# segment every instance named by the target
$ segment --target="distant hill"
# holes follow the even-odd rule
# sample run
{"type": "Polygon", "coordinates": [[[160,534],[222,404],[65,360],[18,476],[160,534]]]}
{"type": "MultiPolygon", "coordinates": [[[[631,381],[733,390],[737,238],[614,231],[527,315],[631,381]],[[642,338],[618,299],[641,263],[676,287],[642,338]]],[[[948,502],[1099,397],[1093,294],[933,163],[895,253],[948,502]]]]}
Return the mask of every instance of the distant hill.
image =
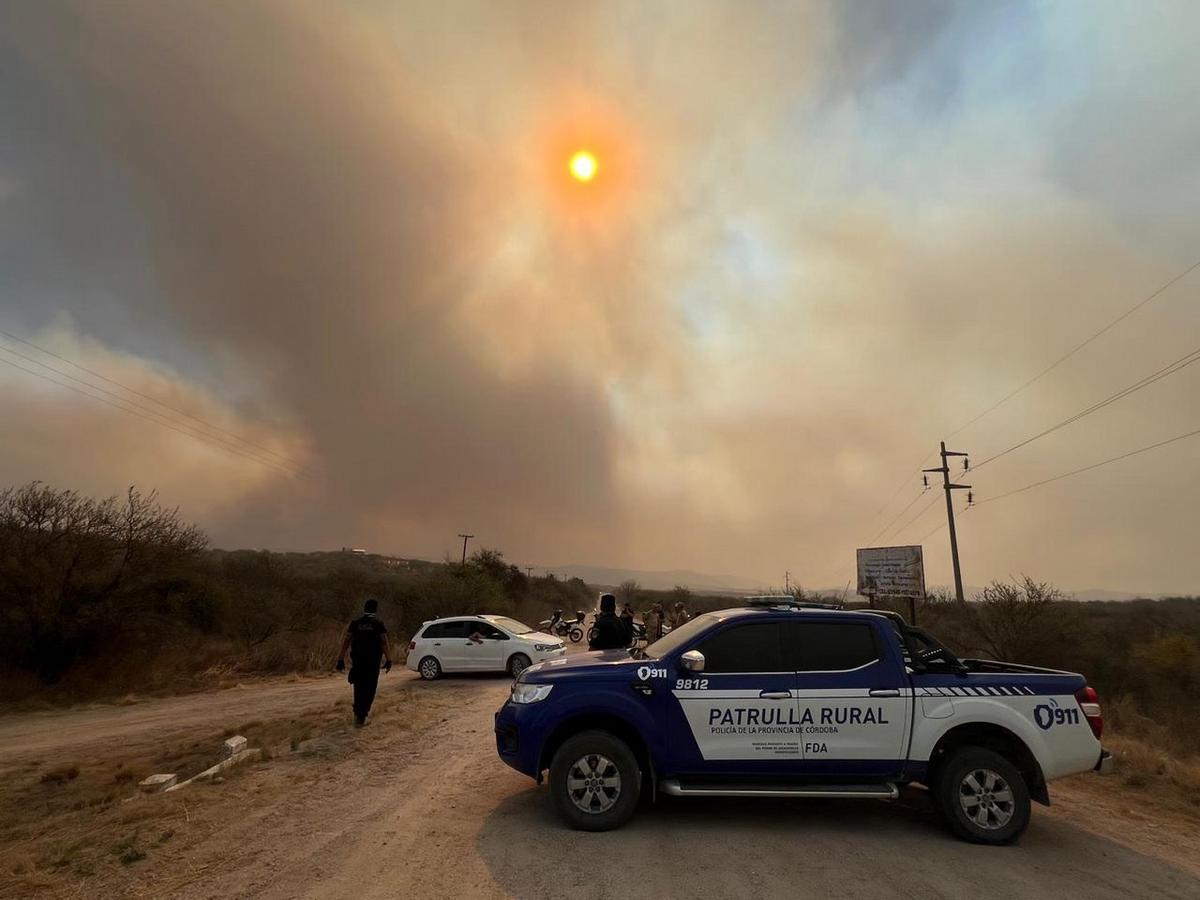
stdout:
{"type": "Polygon", "coordinates": [[[646,571],[573,564],[571,565],[536,568],[535,572],[551,572],[560,577],[577,577],[595,587],[614,587],[628,580],[635,580],[645,589],[666,590],[680,584],[698,593],[750,593],[770,587],[762,581],[734,575],[715,575],[686,570],[646,571]]]}
{"type": "MultiPolygon", "coordinates": [[[[577,577],[595,587],[614,587],[628,580],[635,580],[644,588],[660,590],[670,589],[676,585],[683,585],[698,593],[751,593],[780,588],[781,584],[769,584],[763,581],[736,575],[707,574],[688,570],[637,570],[576,564],[538,569],[534,572],[552,572],[561,577],[577,577]]],[[[1156,598],[1158,594],[1092,588],[1083,590],[1063,589],[1080,601],[1124,601],[1141,598],[1156,598]]],[[[806,589],[818,594],[840,594],[844,586],[814,586],[804,585],[806,589]]],[[[968,598],[976,595],[983,586],[968,585],[963,588],[968,598]]],[[[937,588],[952,590],[950,585],[929,585],[930,590],[937,588]]]]}

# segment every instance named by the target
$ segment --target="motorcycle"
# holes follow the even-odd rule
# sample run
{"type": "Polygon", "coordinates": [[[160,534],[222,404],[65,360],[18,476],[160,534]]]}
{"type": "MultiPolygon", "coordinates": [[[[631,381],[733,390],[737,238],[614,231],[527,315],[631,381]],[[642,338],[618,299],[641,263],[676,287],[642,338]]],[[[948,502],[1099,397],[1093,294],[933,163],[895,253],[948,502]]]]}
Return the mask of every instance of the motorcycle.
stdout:
{"type": "Polygon", "coordinates": [[[555,636],[568,638],[574,643],[579,643],[582,639],[584,634],[581,625],[581,620],[572,620],[560,619],[556,621],[547,619],[539,623],[540,630],[550,633],[555,636]]]}
{"type": "MultiPolygon", "coordinates": [[[[647,630],[645,624],[633,619],[630,646],[636,645],[638,642],[645,641],[647,637],[647,630]]],[[[594,643],[597,635],[597,627],[594,623],[588,631],[588,638],[589,644],[594,643]]]]}

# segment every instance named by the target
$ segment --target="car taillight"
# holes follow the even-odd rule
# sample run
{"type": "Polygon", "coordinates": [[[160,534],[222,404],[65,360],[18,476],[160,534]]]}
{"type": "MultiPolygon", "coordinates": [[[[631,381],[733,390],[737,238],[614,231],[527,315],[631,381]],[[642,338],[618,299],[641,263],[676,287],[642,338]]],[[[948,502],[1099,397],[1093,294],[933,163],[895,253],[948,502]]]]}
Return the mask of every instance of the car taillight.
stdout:
{"type": "Polygon", "coordinates": [[[1100,740],[1103,730],[1103,719],[1098,696],[1094,688],[1087,686],[1076,692],[1075,697],[1096,738],[1100,740]]]}
{"type": "Polygon", "coordinates": [[[408,649],[411,651],[415,649],[416,648],[416,644],[415,640],[412,640],[409,645],[408,649]]]}

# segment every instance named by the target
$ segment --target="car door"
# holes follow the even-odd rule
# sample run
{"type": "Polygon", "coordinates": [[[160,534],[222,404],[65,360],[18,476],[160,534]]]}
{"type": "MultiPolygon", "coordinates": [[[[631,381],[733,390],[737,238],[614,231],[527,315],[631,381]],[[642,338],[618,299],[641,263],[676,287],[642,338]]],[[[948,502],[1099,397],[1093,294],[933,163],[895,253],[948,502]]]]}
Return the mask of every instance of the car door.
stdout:
{"type": "Polygon", "coordinates": [[[435,652],[445,671],[452,672],[460,672],[468,669],[470,662],[468,658],[466,645],[470,634],[469,623],[464,620],[454,620],[441,623],[437,639],[434,644],[435,652]]]}
{"type": "Polygon", "coordinates": [[[794,673],[785,668],[779,620],[753,621],[736,620],[699,636],[695,644],[681,650],[697,650],[706,657],[703,672],[673,675],[671,697],[667,704],[668,729],[674,773],[740,774],[789,771],[800,761],[802,751],[794,673]]]}
{"type": "Polygon", "coordinates": [[[494,626],[482,620],[470,620],[463,623],[466,627],[465,635],[459,643],[465,671],[497,671],[503,669],[503,652],[506,636],[494,626]]]}
{"type": "Polygon", "coordinates": [[[912,694],[902,662],[895,654],[893,645],[869,621],[808,618],[804,616],[784,627],[785,660],[795,668],[799,715],[804,734],[802,771],[806,774],[873,778],[899,775],[906,755],[912,714],[912,694]]]}

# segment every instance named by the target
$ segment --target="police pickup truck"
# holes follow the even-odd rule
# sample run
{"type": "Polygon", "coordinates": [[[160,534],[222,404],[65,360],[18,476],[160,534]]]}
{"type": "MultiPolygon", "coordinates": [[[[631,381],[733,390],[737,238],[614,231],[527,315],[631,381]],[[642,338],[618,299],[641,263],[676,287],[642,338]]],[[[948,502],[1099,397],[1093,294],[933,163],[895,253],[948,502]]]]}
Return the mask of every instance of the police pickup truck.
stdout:
{"type": "Polygon", "coordinates": [[[999,844],[1017,839],[1029,821],[1031,799],[1048,805],[1047,782],[1064,775],[1111,768],[1112,756],[1101,748],[1102,718],[1096,694],[1081,675],[1014,664],[957,658],[926,631],[908,625],[896,614],[870,610],[849,611],[792,602],[770,601],[699,616],[642,650],[594,652],[546,661],[523,670],[494,720],[498,753],[505,763],[540,782],[548,769],[551,801],[569,826],[596,831],[618,827],[632,815],[642,793],[678,796],[762,796],[892,798],[909,782],[926,785],[942,818],[956,835],[978,843],[999,844]]]}

